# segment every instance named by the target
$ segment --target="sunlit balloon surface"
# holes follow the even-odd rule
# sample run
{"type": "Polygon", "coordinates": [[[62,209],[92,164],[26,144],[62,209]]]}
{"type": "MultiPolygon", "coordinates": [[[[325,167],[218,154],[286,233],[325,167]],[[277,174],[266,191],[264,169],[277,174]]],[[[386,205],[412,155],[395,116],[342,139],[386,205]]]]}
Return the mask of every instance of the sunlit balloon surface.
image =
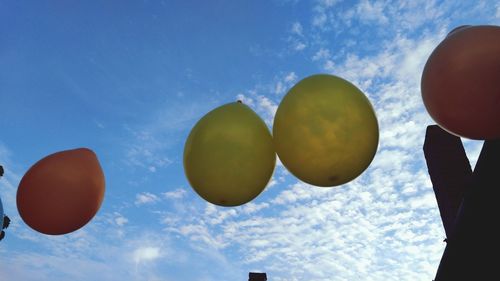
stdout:
{"type": "Polygon", "coordinates": [[[421,87],[423,102],[428,112],[438,125],[456,135],[479,140],[500,138],[500,26],[462,26],[452,31],[434,50],[427,61],[422,74],[421,87]]]}
{"type": "Polygon", "coordinates": [[[328,187],[340,185],[349,182],[361,174],[369,165],[374,157],[378,146],[379,132],[377,119],[373,108],[369,100],[359,89],[349,82],[341,78],[332,75],[318,74],[306,78],[300,81],[288,92],[279,105],[275,116],[273,128],[273,135],[276,152],[286,168],[294,175],[301,180],[312,185],[328,187]]]}
{"type": "Polygon", "coordinates": [[[207,201],[220,206],[236,206],[244,204],[254,199],[264,190],[273,173],[276,159],[270,131],[262,119],[249,107],[239,102],[233,102],[214,109],[199,120],[190,133],[185,144],[184,155],[184,167],[187,178],[193,189],[203,198],[207,201]]]}
{"type": "Polygon", "coordinates": [[[22,178],[17,191],[17,207],[24,222],[33,229],[41,233],[55,235],[66,234],[78,230],[90,221],[95,215],[99,209],[103,200],[105,189],[105,182],[104,175],[96,155],[92,150],[83,148],[59,152],[46,156],[31,167],[22,178]]]}

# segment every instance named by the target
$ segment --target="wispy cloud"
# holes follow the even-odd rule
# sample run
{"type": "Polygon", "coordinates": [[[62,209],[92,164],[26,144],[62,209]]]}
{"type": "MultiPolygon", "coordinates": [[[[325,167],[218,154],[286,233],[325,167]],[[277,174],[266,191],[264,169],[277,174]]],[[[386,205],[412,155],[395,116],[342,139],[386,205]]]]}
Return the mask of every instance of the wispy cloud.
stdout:
{"type": "Polygon", "coordinates": [[[299,22],[294,22],[291,26],[289,33],[290,34],[288,38],[287,37],[287,42],[289,42],[291,51],[292,50],[298,52],[302,51],[308,47],[308,44],[305,38],[304,33],[304,29],[301,23],[299,22]]]}
{"type": "Polygon", "coordinates": [[[177,101],[175,103],[161,104],[156,108],[152,110],[142,123],[133,125],[125,124],[124,128],[127,134],[125,139],[123,140],[124,158],[125,163],[131,166],[142,168],[152,173],[156,173],[160,169],[166,168],[173,163],[180,160],[173,155],[171,149],[183,143],[184,139],[180,138],[183,133],[188,132],[196,122],[200,118],[217,104],[213,98],[208,99],[210,100],[185,102],[177,101]]]}
{"type": "Polygon", "coordinates": [[[297,34],[295,35],[303,36],[303,28],[301,23],[299,22],[294,22],[292,25],[291,30],[292,34],[297,34]]]}
{"type": "Polygon", "coordinates": [[[14,276],[16,281],[47,280],[97,280],[110,281],[118,279],[137,280],[171,280],[165,276],[161,277],[160,269],[150,266],[155,263],[170,264],[177,262],[182,263],[182,253],[178,253],[177,259],[172,260],[168,237],[154,234],[145,229],[139,229],[124,226],[129,224],[129,219],[118,212],[109,213],[105,212],[99,214],[88,224],[83,228],[67,235],[53,236],[36,233],[21,225],[9,234],[8,240],[2,241],[0,252],[2,259],[0,266],[0,280],[11,280],[14,276]],[[21,241],[26,247],[39,249],[35,252],[31,250],[15,249],[9,245],[17,240],[21,241]]]}
{"type": "Polygon", "coordinates": [[[312,58],[313,61],[324,60],[330,59],[331,57],[330,51],[329,50],[324,48],[320,48],[314,55],[312,58]]]}
{"type": "Polygon", "coordinates": [[[185,188],[179,188],[177,189],[172,191],[164,192],[163,195],[165,198],[170,199],[180,199],[186,196],[186,192],[187,193],[185,188]]]}
{"type": "Polygon", "coordinates": [[[147,192],[141,192],[143,193],[136,194],[136,199],[134,203],[137,205],[149,204],[154,203],[160,201],[160,199],[157,195],[147,192]]]}
{"type": "Polygon", "coordinates": [[[114,215],[115,215],[114,222],[115,222],[117,226],[123,226],[129,222],[129,220],[125,217],[119,213],[117,212],[115,212],[114,215]]]}
{"type": "Polygon", "coordinates": [[[386,8],[387,3],[382,1],[375,1],[363,0],[358,3],[355,9],[356,9],[356,13],[359,17],[361,21],[369,22],[373,21],[378,24],[383,25],[388,24],[389,20],[383,11],[387,9],[386,8]]]}
{"type": "Polygon", "coordinates": [[[129,164],[142,167],[147,169],[151,172],[156,172],[157,168],[164,167],[172,163],[173,161],[157,152],[165,149],[163,143],[157,139],[157,138],[153,133],[146,131],[131,131],[136,141],[127,148],[126,155],[126,160],[129,164]]]}
{"type": "Polygon", "coordinates": [[[134,250],[132,256],[133,254],[133,259],[136,264],[138,264],[144,262],[150,262],[155,260],[161,257],[160,247],[141,247],[134,250]]]}

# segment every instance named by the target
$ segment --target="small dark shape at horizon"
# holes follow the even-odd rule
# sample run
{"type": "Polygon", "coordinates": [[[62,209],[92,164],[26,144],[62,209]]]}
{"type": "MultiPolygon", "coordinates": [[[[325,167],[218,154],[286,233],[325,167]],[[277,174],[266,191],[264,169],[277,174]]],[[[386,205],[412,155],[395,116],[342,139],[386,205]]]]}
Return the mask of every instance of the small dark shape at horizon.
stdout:
{"type": "Polygon", "coordinates": [[[267,276],[266,273],[258,273],[250,272],[248,281],[265,281],[267,280],[267,276]]]}
{"type": "Polygon", "coordinates": [[[0,165],[0,177],[2,177],[4,173],[4,169],[2,165],[0,165]]]}

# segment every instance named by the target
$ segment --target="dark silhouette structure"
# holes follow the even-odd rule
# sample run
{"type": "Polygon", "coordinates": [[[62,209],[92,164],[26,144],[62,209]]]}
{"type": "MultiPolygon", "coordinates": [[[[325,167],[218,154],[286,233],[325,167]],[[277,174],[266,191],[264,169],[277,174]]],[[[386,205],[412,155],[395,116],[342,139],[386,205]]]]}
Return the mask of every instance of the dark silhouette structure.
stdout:
{"type": "Polygon", "coordinates": [[[250,272],[248,281],[265,281],[267,280],[267,276],[266,273],[258,273],[250,272]]]}
{"type": "Polygon", "coordinates": [[[0,232],[0,242],[5,236],[5,231],[4,233],[3,229],[7,229],[10,224],[10,218],[8,216],[4,216],[3,225],[1,227],[2,230],[0,232]]]}
{"type": "Polygon", "coordinates": [[[427,127],[426,136],[423,148],[425,157],[427,162],[428,170],[433,187],[445,231],[447,238],[451,236],[456,217],[465,192],[466,186],[471,185],[472,175],[472,170],[460,138],[450,134],[436,125],[427,127]]]}
{"type": "Polygon", "coordinates": [[[461,142],[459,138],[450,134],[437,126],[428,126],[424,147],[424,152],[428,168],[447,237],[446,240],[447,244],[435,277],[435,281],[460,280],[500,280],[500,270],[498,270],[498,252],[500,248],[499,229],[498,225],[500,212],[499,204],[500,184],[500,140],[485,140],[479,158],[472,173],[472,171],[461,142]]]}
{"type": "MultiPolygon", "coordinates": [[[[5,236],[5,232],[2,230],[7,228],[10,224],[10,219],[8,216],[4,215],[3,220],[3,225],[0,225],[0,242],[5,236]]],[[[4,170],[2,165],[0,165],[0,177],[2,177],[4,173],[4,170]]],[[[1,200],[0,203],[1,205],[1,200]]],[[[1,215],[3,215],[2,213],[1,215]]]]}

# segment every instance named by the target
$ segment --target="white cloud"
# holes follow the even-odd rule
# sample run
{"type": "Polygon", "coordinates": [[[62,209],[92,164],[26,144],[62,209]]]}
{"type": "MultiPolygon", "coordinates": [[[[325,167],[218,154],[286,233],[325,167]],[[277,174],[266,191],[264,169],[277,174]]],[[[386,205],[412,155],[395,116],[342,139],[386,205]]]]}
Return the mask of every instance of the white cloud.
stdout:
{"type": "Polygon", "coordinates": [[[422,195],[418,196],[419,197],[412,196],[409,203],[413,209],[418,209],[433,208],[433,209],[437,208],[437,203],[435,195],[432,191],[432,189],[430,189],[430,190],[422,195]]]}
{"type": "Polygon", "coordinates": [[[170,228],[169,230],[171,231],[173,230],[178,233],[189,237],[193,242],[197,242],[214,249],[220,249],[224,248],[228,245],[227,242],[220,238],[223,238],[212,234],[207,227],[201,224],[189,224],[181,226],[177,229],[170,228]]]}
{"type": "Polygon", "coordinates": [[[133,259],[135,263],[151,262],[161,257],[161,253],[160,248],[156,247],[142,247],[135,249],[133,252],[133,259]]]}
{"type": "Polygon", "coordinates": [[[319,10],[315,16],[313,17],[312,24],[314,26],[320,27],[324,27],[326,23],[328,18],[326,14],[323,10],[319,10]]]}
{"type": "Polygon", "coordinates": [[[357,13],[362,21],[374,21],[379,24],[384,25],[389,22],[388,18],[384,14],[385,7],[385,3],[381,1],[375,1],[363,0],[358,3],[356,9],[357,13]]]}
{"type": "Polygon", "coordinates": [[[164,192],[163,195],[165,198],[170,199],[181,199],[186,196],[187,193],[185,189],[183,188],[179,188],[177,189],[172,191],[164,192]]]}
{"type": "Polygon", "coordinates": [[[293,22],[289,31],[289,35],[287,39],[287,41],[290,45],[290,49],[297,52],[303,51],[308,45],[307,41],[304,40],[305,36],[304,35],[304,30],[302,24],[299,22],[293,22]]]}
{"type": "Polygon", "coordinates": [[[335,65],[333,61],[331,60],[326,60],[326,62],[325,62],[323,67],[327,72],[334,73],[335,71],[335,65]]]}
{"type": "Polygon", "coordinates": [[[230,218],[234,218],[238,215],[238,211],[236,209],[232,208],[229,209],[225,208],[218,207],[210,203],[207,203],[205,208],[206,222],[211,225],[217,225],[230,218]]]}
{"type": "Polygon", "coordinates": [[[293,83],[297,80],[297,76],[295,72],[291,72],[289,73],[285,76],[284,81],[286,83],[293,83]]]}
{"type": "Polygon", "coordinates": [[[412,40],[408,38],[398,37],[395,41],[395,48],[401,51],[400,61],[399,69],[396,77],[402,80],[407,79],[416,79],[420,80],[420,77],[427,59],[433,50],[438,44],[441,37],[440,35],[436,36],[423,37],[416,40],[412,40]]]}
{"type": "Polygon", "coordinates": [[[265,96],[261,96],[258,96],[258,107],[264,111],[266,116],[270,117],[270,119],[273,119],[277,109],[278,105],[265,96]]]}
{"type": "MultiPolygon", "coordinates": [[[[144,264],[148,261],[157,260],[161,257],[165,257],[168,247],[164,236],[156,236],[146,235],[136,228],[132,235],[122,235],[132,233],[122,226],[129,220],[120,213],[100,213],[88,224],[83,228],[70,234],[58,236],[44,235],[32,231],[23,225],[17,227],[16,231],[10,232],[9,235],[13,235],[23,243],[23,247],[30,247],[29,251],[14,247],[14,240],[4,240],[0,252],[2,259],[0,266],[0,280],[11,280],[14,276],[16,281],[53,280],[57,281],[68,280],[101,280],[105,281],[122,280],[158,280],[159,273],[156,268],[140,268],[138,263],[144,264]]],[[[178,253],[178,258],[183,254],[178,253]]]]}
{"type": "Polygon", "coordinates": [[[314,195],[319,196],[318,193],[326,190],[300,182],[299,182],[291,186],[287,189],[283,191],[275,198],[270,202],[273,204],[287,204],[294,203],[300,200],[308,200],[313,199],[314,195]]]}
{"type": "Polygon", "coordinates": [[[161,151],[165,148],[163,143],[157,137],[153,132],[147,130],[137,131],[127,128],[133,135],[135,141],[127,146],[126,153],[126,163],[135,166],[142,167],[153,173],[157,171],[158,168],[165,167],[171,164],[173,161],[158,152],[161,151]]]}
{"type": "Polygon", "coordinates": [[[125,217],[119,213],[117,212],[114,213],[115,216],[114,221],[116,224],[116,225],[120,226],[124,226],[125,224],[129,222],[129,220],[125,217]]]}
{"type": "Polygon", "coordinates": [[[147,192],[141,192],[143,193],[136,194],[136,197],[135,204],[138,205],[148,204],[157,202],[161,199],[159,197],[154,194],[147,192]]]}
{"type": "Polygon", "coordinates": [[[300,51],[304,50],[307,46],[304,42],[298,41],[293,43],[293,48],[295,51],[300,51]]]}
{"type": "Polygon", "coordinates": [[[312,58],[313,62],[314,61],[329,59],[331,56],[330,51],[328,49],[322,48],[316,52],[312,58]]]}
{"type": "Polygon", "coordinates": [[[255,213],[269,207],[270,205],[269,203],[265,202],[257,204],[257,203],[250,202],[242,206],[242,213],[246,214],[247,215],[255,213]]]}
{"type": "Polygon", "coordinates": [[[294,84],[297,80],[298,77],[295,72],[292,71],[287,74],[282,78],[278,78],[273,91],[275,95],[281,96],[285,94],[294,84]]]}
{"type": "Polygon", "coordinates": [[[283,82],[279,81],[276,84],[276,86],[274,92],[277,94],[283,94],[286,90],[286,89],[283,82]]]}
{"type": "Polygon", "coordinates": [[[312,18],[312,25],[316,27],[318,27],[322,29],[326,28],[326,24],[328,23],[329,17],[329,10],[333,8],[339,1],[337,0],[319,0],[313,8],[314,14],[312,18]]]}
{"type": "Polygon", "coordinates": [[[292,34],[297,34],[295,35],[303,36],[303,27],[300,22],[296,22],[292,24],[291,30],[292,34]]]}

